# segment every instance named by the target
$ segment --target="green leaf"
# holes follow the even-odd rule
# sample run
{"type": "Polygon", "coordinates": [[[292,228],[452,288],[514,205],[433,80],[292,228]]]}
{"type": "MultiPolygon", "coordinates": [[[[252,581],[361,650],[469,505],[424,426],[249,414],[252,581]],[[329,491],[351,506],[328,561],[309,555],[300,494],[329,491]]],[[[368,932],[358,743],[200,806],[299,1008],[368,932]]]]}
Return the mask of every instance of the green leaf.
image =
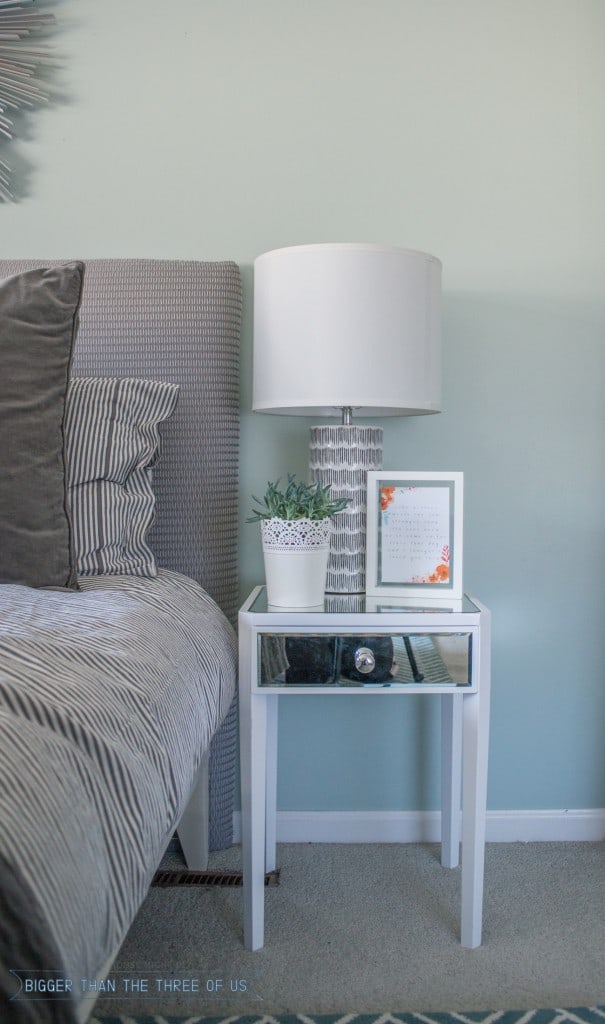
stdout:
{"type": "Polygon", "coordinates": [[[262,500],[253,495],[252,500],[257,507],[252,507],[252,513],[245,522],[256,522],[263,519],[276,518],[291,521],[302,518],[317,520],[325,519],[344,510],[351,501],[347,498],[331,498],[331,484],[322,485],[318,482],[309,484],[296,481],[294,474],[288,474],[286,487],[280,490],[280,479],[274,482],[269,482],[262,500]]]}

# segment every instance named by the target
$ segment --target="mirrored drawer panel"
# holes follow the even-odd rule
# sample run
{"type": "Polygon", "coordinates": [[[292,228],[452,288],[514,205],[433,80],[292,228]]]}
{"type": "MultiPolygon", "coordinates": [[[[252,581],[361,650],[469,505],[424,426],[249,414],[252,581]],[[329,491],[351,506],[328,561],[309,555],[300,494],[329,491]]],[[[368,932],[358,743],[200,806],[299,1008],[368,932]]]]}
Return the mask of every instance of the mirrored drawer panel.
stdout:
{"type": "Polygon", "coordinates": [[[467,686],[471,685],[472,634],[468,632],[434,632],[361,635],[291,634],[258,634],[259,680],[261,686],[281,687],[296,686],[376,686],[403,687],[412,684],[467,686]]]}

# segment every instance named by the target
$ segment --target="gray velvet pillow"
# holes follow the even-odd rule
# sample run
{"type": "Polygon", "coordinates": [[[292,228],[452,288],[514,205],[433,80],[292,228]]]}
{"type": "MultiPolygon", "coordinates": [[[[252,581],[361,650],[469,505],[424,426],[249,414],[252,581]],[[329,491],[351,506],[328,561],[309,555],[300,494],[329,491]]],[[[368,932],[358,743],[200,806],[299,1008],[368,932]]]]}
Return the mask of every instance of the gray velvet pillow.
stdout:
{"type": "Polygon", "coordinates": [[[0,280],[0,583],[18,583],[35,587],[52,586],[77,588],[71,550],[71,534],[66,498],[63,429],[66,393],[83,283],[84,263],[76,262],[57,267],[32,270],[0,280]]]}

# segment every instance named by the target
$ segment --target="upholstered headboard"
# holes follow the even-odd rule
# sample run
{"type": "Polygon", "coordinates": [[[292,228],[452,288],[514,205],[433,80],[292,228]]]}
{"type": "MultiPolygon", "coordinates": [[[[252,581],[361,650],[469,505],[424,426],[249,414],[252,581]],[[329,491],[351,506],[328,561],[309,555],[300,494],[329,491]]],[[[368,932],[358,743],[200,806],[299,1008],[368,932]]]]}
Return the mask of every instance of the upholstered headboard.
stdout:
{"type": "MultiPolygon", "coordinates": [[[[237,609],[237,487],[239,416],[239,353],[241,310],[241,278],[236,263],[165,260],[87,259],[79,327],[72,370],[75,375],[134,376],[173,381],[182,385],[176,412],[163,427],[161,459],[154,471],[154,490],[157,497],[156,518],[149,540],[159,564],[198,579],[234,623],[237,609]]],[[[234,708],[213,743],[211,762],[211,847],[216,848],[230,843],[236,736],[234,708]]],[[[68,260],[0,260],[0,278],[35,267],[47,266],[68,260]]]]}

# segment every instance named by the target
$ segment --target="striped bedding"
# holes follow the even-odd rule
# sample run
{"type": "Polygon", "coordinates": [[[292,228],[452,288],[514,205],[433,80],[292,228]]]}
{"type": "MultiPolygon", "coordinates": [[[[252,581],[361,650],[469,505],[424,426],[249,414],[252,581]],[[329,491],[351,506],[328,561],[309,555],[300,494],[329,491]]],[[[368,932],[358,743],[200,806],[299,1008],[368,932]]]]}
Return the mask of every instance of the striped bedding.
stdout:
{"type": "MultiPolygon", "coordinates": [[[[80,579],[81,591],[44,591],[13,585],[0,588],[0,842],[0,860],[20,878],[33,907],[38,907],[49,931],[47,947],[56,950],[60,962],[45,965],[75,980],[93,979],[120,943],[145,895],[161,854],[164,837],[174,828],[184,808],[203,752],[229,707],[235,688],[235,637],[225,617],[195,581],[160,568],[157,578],[111,576],[80,579]]],[[[25,965],[6,961],[11,954],[3,950],[5,972],[25,965]]]]}

